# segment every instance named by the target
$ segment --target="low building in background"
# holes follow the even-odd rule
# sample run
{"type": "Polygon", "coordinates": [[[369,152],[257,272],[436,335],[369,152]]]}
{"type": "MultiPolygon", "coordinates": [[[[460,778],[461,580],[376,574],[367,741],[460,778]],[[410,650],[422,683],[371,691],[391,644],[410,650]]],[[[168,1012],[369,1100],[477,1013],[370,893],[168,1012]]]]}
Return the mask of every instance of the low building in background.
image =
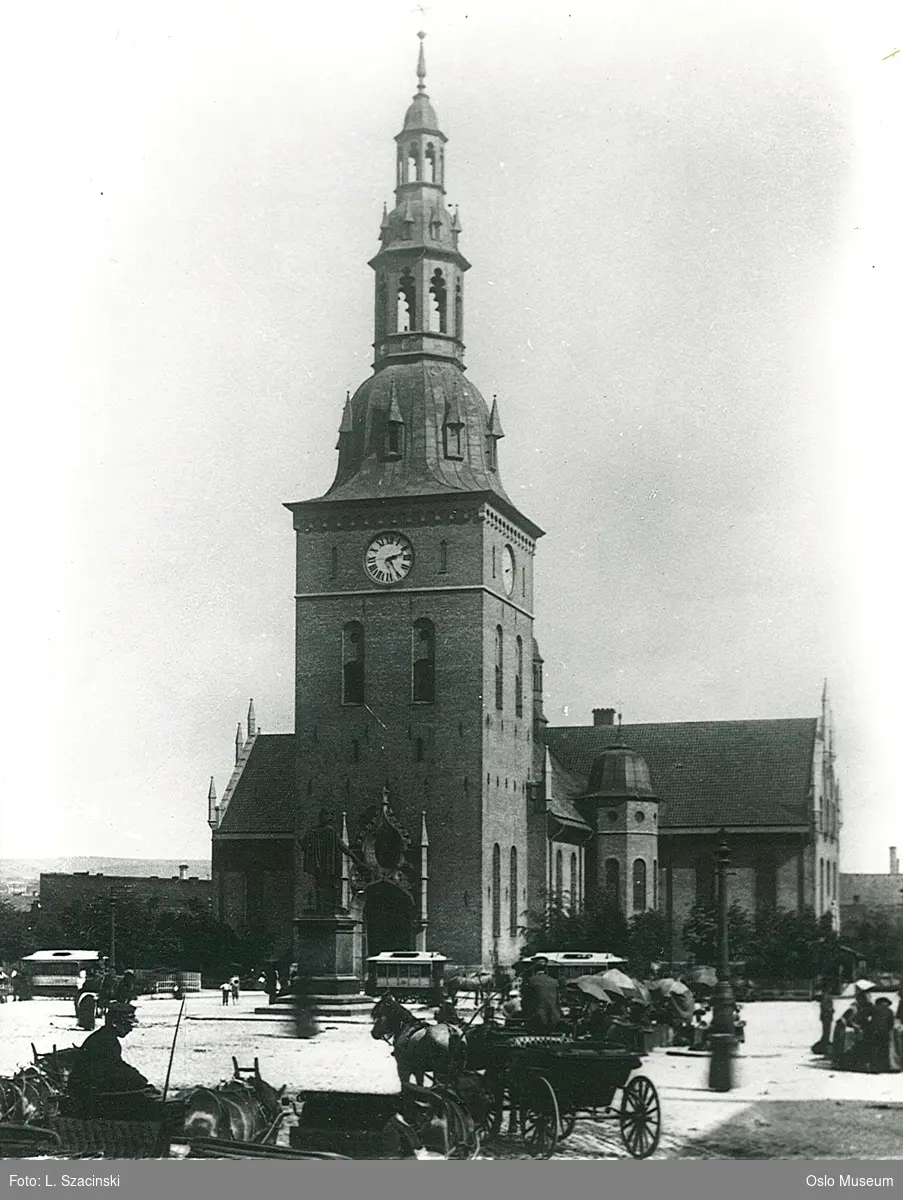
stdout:
{"type": "Polygon", "coordinates": [[[189,913],[197,911],[212,912],[213,892],[211,880],[188,875],[188,866],[182,866],[177,876],[166,878],[155,876],[110,876],[99,873],[82,872],[70,873],[42,873],[40,877],[40,904],[45,912],[59,911],[101,898],[124,897],[140,901],[157,900],[161,907],[169,911],[189,913]]]}

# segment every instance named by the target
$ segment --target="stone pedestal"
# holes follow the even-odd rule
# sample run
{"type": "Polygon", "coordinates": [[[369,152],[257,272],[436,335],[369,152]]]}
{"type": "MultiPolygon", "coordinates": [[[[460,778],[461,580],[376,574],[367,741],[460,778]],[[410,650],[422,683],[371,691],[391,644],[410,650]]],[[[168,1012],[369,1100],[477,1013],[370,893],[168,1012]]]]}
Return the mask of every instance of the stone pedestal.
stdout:
{"type": "Polygon", "coordinates": [[[294,935],[295,955],[304,987],[307,992],[320,996],[333,995],[355,995],[362,991],[361,980],[355,969],[355,947],[360,945],[362,921],[348,914],[328,914],[306,913],[294,918],[294,935]]]}

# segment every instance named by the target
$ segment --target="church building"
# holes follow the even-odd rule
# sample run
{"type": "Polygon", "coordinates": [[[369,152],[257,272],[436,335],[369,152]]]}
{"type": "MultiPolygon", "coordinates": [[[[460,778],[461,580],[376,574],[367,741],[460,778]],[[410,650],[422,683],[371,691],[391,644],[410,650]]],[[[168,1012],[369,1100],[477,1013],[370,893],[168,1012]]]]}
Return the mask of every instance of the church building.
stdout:
{"type": "Polygon", "coordinates": [[[374,371],[346,401],[339,422],[335,481],[324,496],[289,503],[296,539],[295,731],[287,734],[259,734],[252,701],[245,735],[239,726],[234,771],[220,800],[211,780],[209,799],[215,904],[221,919],[259,939],[262,957],[293,958],[327,990],[355,990],[368,954],[410,948],[436,950],[462,966],[516,960],[526,915],[554,895],[574,910],[604,891],[618,899],[626,913],[661,907],[677,929],[693,900],[708,898],[714,840],[722,826],[741,834],[744,878],[753,903],[813,904],[820,860],[823,908],[836,898],[838,807],[825,716],[805,721],[715,722],[675,726],[615,726],[613,710],[598,710],[592,727],[549,729],[543,714],[543,666],[534,633],[533,572],[540,527],[512,502],[501,479],[503,426],[497,401],[488,404],[464,370],[465,275],[459,215],[446,207],[447,141],[426,90],[422,39],[416,91],[395,141],[395,205],[383,216],[374,258],[374,371]]]}

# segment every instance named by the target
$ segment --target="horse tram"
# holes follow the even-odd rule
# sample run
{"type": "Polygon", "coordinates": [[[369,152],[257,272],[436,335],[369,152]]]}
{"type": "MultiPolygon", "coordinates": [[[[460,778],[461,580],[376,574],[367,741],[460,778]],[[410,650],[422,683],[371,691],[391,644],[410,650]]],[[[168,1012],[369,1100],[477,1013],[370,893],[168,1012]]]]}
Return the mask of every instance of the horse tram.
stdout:
{"type": "Polygon", "coordinates": [[[374,997],[390,990],[398,999],[424,1004],[437,1003],[442,991],[446,956],[435,952],[419,951],[386,951],[367,959],[368,968],[365,993],[374,997]]]}

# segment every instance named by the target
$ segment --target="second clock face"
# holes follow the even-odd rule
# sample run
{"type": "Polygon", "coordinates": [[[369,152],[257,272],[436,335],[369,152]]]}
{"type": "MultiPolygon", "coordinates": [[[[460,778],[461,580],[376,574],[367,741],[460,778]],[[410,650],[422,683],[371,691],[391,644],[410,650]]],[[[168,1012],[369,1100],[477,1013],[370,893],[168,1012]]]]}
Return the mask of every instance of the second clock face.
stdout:
{"type": "Polygon", "coordinates": [[[400,581],[408,575],[413,565],[414,556],[411,541],[404,535],[397,532],[384,532],[372,539],[365,553],[364,562],[366,573],[375,581],[382,584],[392,584],[400,581]]]}
{"type": "Polygon", "coordinates": [[[505,590],[509,596],[512,592],[514,587],[515,577],[515,560],[513,551],[510,546],[505,546],[502,556],[502,579],[505,590]]]}

